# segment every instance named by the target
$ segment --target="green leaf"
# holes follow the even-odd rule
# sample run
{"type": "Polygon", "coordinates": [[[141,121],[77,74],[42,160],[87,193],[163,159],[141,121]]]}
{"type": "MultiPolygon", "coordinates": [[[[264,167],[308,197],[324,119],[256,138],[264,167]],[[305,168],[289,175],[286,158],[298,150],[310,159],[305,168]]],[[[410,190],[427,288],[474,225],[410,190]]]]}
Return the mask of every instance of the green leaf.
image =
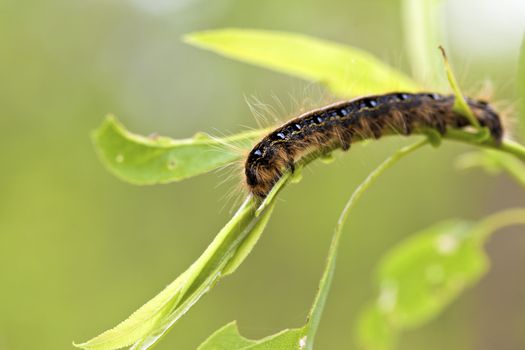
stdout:
{"type": "Polygon", "coordinates": [[[131,349],[148,349],[158,341],[170,328],[183,315],[212,287],[225,275],[233,272],[246,257],[263,231],[273,210],[273,204],[259,216],[255,216],[256,203],[250,195],[244,203],[233,217],[219,233],[205,251],[193,264],[165,289],[134,313],[126,320],[115,327],[84,343],[74,345],[80,348],[98,350],[107,350],[116,349],[132,345],[131,349]],[[245,242],[251,242],[246,247],[245,242]],[[229,265],[234,260],[234,266],[229,265]]]}
{"type": "Polygon", "coordinates": [[[344,97],[387,92],[395,90],[414,91],[418,89],[418,85],[405,75],[388,66],[369,53],[359,49],[303,35],[283,32],[241,29],[222,29],[192,33],[185,36],[185,41],[192,45],[218,53],[227,57],[260,66],[304,79],[324,84],[336,94],[344,97]]]}
{"type": "Polygon", "coordinates": [[[243,157],[238,149],[245,149],[250,147],[266,130],[259,130],[241,133],[230,137],[214,138],[202,133],[197,134],[191,139],[174,140],[166,137],[146,137],[134,134],[128,131],[112,116],[108,116],[102,124],[93,134],[93,140],[97,151],[102,161],[111,172],[122,180],[139,185],[145,185],[178,181],[216,169],[243,157]]]}
{"type": "Polygon", "coordinates": [[[367,307],[361,315],[357,330],[358,339],[362,348],[372,350],[384,350],[393,349],[397,338],[402,330],[419,327],[435,317],[463,291],[477,282],[487,272],[489,263],[482,247],[491,234],[503,227],[511,225],[525,225],[525,208],[512,208],[492,215],[476,223],[472,223],[458,220],[446,222],[427,229],[405,240],[389,251],[382,260],[378,268],[377,281],[379,292],[373,303],[367,307]]]}
{"type": "Polygon", "coordinates": [[[379,294],[370,310],[366,311],[361,318],[358,336],[361,343],[366,349],[392,349],[396,331],[419,326],[436,316],[464,290],[479,280],[487,270],[488,262],[482,248],[484,230],[467,222],[459,221],[450,221],[430,228],[407,239],[388,252],[380,264],[377,276],[377,283],[379,287],[379,294]],[[378,332],[378,340],[370,335],[378,332]]]}
{"type": "Polygon", "coordinates": [[[302,327],[297,329],[285,330],[279,333],[263,339],[256,344],[252,346],[247,348],[246,350],[302,350],[304,347],[304,342],[303,331],[302,327]]]}
{"type": "Polygon", "coordinates": [[[364,309],[360,317],[360,321],[358,327],[359,340],[364,349],[375,350],[387,350],[392,348],[397,342],[397,333],[393,327],[375,304],[373,304],[364,309]]]}
{"type": "Polygon", "coordinates": [[[240,335],[237,325],[238,324],[234,321],[226,325],[221,328],[214,333],[198,347],[198,350],[233,350],[244,349],[251,345],[255,344],[256,341],[245,338],[240,335]]]}
{"type": "Polygon", "coordinates": [[[479,236],[472,225],[464,222],[456,221],[434,227],[409,239],[388,253],[380,265],[378,276],[378,280],[380,287],[380,294],[377,300],[377,304],[383,312],[388,314],[395,323],[404,327],[412,327],[417,326],[433,317],[455,298],[460,292],[478,280],[487,271],[487,260],[482,248],[479,236]]]}
{"type": "Polygon", "coordinates": [[[519,92],[519,96],[521,103],[520,114],[520,118],[519,122],[521,131],[522,140],[525,140],[525,34],[522,41],[520,57],[519,56],[518,78],[517,80],[519,92]]]}
{"type": "Polygon", "coordinates": [[[240,335],[236,322],[231,322],[214,333],[199,346],[198,350],[287,350],[302,349],[304,342],[302,334],[303,330],[302,328],[286,330],[260,340],[250,340],[240,335]]]}

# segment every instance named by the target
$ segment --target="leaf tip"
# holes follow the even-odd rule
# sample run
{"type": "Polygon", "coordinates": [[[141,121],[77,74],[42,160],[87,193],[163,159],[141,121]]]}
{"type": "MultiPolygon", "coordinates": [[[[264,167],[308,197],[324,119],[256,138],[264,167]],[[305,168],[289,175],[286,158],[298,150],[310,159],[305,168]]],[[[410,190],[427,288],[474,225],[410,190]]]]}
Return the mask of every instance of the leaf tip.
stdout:
{"type": "Polygon", "coordinates": [[[114,114],[108,113],[105,117],[101,123],[96,129],[91,132],[91,136],[94,140],[105,130],[111,128],[115,129],[118,128],[122,128],[122,126],[119,122],[117,118],[114,114]]]}
{"type": "Polygon", "coordinates": [[[221,49],[225,43],[236,38],[240,35],[251,33],[254,31],[247,29],[241,29],[231,27],[233,28],[225,28],[209,30],[205,30],[187,33],[182,36],[182,41],[187,44],[197,47],[205,49],[209,49],[214,48],[221,49]]]}
{"type": "Polygon", "coordinates": [[[193,42],[194,44],[196,34],[200,33],[198,32],[192,32],[184,34],[181,37],[181,41],[184,43],[188,44],[193,45],[193,42]]]}
{"type": "Polygon", "coordinates": [[[205,45],[208,40],[210,35],[217,34],[218,32],[222,32],[222,30],[202,30],[204,31],[199,31],[187,33],[182,36],[182,41],[185,43],[190,45],[199,47],[205,45]]]}
{"type": "Polygon", "coordinates": [[[77,348],[84,349],[85,349],[86,344],[87,344],[86,342],[82,343],[77,343],[74,341],[72,341],[72,345],[77,348]]]}
{"type": "Polygon", "coordinates": [[[108,113],[105,117],[102,123],[102,126],[110,126],[122,128],[123,127],[121,123],[120,123],[118,119],[114,114],[110,113],[108,113]]]}

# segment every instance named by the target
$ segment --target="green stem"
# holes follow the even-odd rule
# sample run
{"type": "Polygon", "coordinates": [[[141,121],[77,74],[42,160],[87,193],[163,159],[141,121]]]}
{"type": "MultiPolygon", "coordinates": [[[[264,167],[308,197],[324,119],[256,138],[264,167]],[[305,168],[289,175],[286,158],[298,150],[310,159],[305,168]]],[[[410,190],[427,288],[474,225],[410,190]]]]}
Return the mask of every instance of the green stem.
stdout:
{"type": "Polygon", "coordinates": [[[363,194],[376,180],[382,173],[398,161],[413,152],[425,145],[429,142],[427,138],[410,145],[402,148],[379,165],[355,190],[346,204],[340,216],[334,232],[328,254],[326,266],[319,284],[319,288],[308,317],[308,322],[303,333],[306,335],[306,350],[312,350],[314,339],[326,301],[333,277],[335,269],[338,246],[342,233],[343,228],[349,213],[363,194]]]}
{"type": "Polygon", "coordinates": [[[500,144],[496,143],[494,140],[490,139],[480,141],[478,134],[456,129],[449,129],[444,137],[444,138],[469,144],[479,147],[488,148],[496,150],[513,155],[519,159],[525,161],[525,146],[518,143],[509,139],[503,139],[500,144]]]}
{"type": "Polygon", "coordinates": [[[484,219],[477,225],[482,233],[481,235],[483,243],[492,233],[504,227],[514,225],[525,225],[525,208],[512,208],[499,212],[488,217],[484,219]]]}
{"type": "Polygon", "coordinates": [[[525,146],[511,140],[503,140],[503,141],[500,147],[495,146],[495,148],[507,153],[511,154],[524,161],[525,161],[525,146]]]}
{"type": "Polygon", "coordinates": [[[479,122],[468,105],[460,89],[456,79],[453,73],[452,69],[445,51],[443,47],[439,46],[443,57],[446,74],[450,85],[456,97],[453,108],[457,111],[466,116],[474,127],[479,130],[480,126],[479,122]]]}

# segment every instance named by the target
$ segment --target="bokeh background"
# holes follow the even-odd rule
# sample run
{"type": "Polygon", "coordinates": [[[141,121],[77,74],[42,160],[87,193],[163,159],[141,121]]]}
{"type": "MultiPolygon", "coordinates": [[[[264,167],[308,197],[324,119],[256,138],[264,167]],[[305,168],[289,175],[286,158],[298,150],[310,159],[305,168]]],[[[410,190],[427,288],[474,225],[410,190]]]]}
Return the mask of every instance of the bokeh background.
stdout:
{"type": "MultiPolygon", "coordinates": [[[[0,0],[0,349],[72,349],[71,342],[86,340],[122,320],[171,281],[199,255],[230,216],[234,203],[224,201],[233,184],[217,185],[226,175],[215,173],[164,186],[138,187],[123,183],[108,173],[97,159],[89,135],[108,112],[115,113],[128,128],[142,134],[158,133],[179,138],[188,137],[199,131],[221,134],[257,126],[244,98],[253,94],[272,105],[274,94],[286,105],[312,91],[309,83],[236,62],[184,45],[180,39],[185,32],[234,26],[299,32],[348,44],[368,50],[398,68],[409,72],[399,1],[297,0],[248,1],[244,0],[69,0],[0,0]]],[[[352,190],[382,159],[407,141],[398,137],[357,147],[328,166],[319,162],[308,169],[301,183],[287,188],[259,244],[237,273],[220,283],[184,317],[159,345],[159,349],[193,349],[217,328],[236,318],[245,337],[262,337],[285,328],[302,325],[316,290],[335,220],[352,190]]],[[[356,349],[352,333],[361,307],[376,292],[371,278],[378,259],[397,241],[444,218],[459,217],[475,220],[501,208],[523,204],[523,192],[506,176],[491,177],[480,171],[459,171],[455,166],[456,156],[470,147],[447,142],[442,148],[422,150],[394,167],[367,193],[350,217],[343,240],[335,280],[318,336],[318,349],[356,349]]],[[[404,349],[525,349],[525,234],[517,228],[495,235],[487,247],[493,267],[481,283],[462,295],[440,317],[419,330],[404,334],[400,346],[404,349]]],[[[493,84],[495,101],[516,103],[515,82],[518,52],[525,25],[525,4],[520,0],[456,0],[443,3],[447,46],[461,84],[472,94],[487,80],[493,84]]]]}

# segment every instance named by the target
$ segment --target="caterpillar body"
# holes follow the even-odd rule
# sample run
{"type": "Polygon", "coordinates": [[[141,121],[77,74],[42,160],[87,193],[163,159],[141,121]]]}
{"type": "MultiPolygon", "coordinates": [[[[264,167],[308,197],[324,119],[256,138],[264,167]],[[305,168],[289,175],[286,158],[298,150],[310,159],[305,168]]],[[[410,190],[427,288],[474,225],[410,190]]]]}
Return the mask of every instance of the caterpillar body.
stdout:
{"type": "MultiPolygon", "coordinates": [[[[251,193],[258,198],[265,198],[273,186],[287,170],[294,171],[296,162],[306,155],[314,152],[327,153],[338,148],[347,151],[353,142],[372,138],[379,139],[382,135],[393,134],[409,135],[430,128],[444,135],[448,128],[463,128],[470,125],[469,119],[453,110],[455,96],[432,93],[411,93],[397,92],[382,95],[368,96],[340,102],[307,112],[287,122],[264,137],[250,152],[245,162],[245,175],[246,183],[251,193]]],[[[484,101],[467,98],[467,102],[479,124],[489,130],[492,138],[497,142],[501,141],[503,133],[500,117],[490,105],[484,101]]]]}

